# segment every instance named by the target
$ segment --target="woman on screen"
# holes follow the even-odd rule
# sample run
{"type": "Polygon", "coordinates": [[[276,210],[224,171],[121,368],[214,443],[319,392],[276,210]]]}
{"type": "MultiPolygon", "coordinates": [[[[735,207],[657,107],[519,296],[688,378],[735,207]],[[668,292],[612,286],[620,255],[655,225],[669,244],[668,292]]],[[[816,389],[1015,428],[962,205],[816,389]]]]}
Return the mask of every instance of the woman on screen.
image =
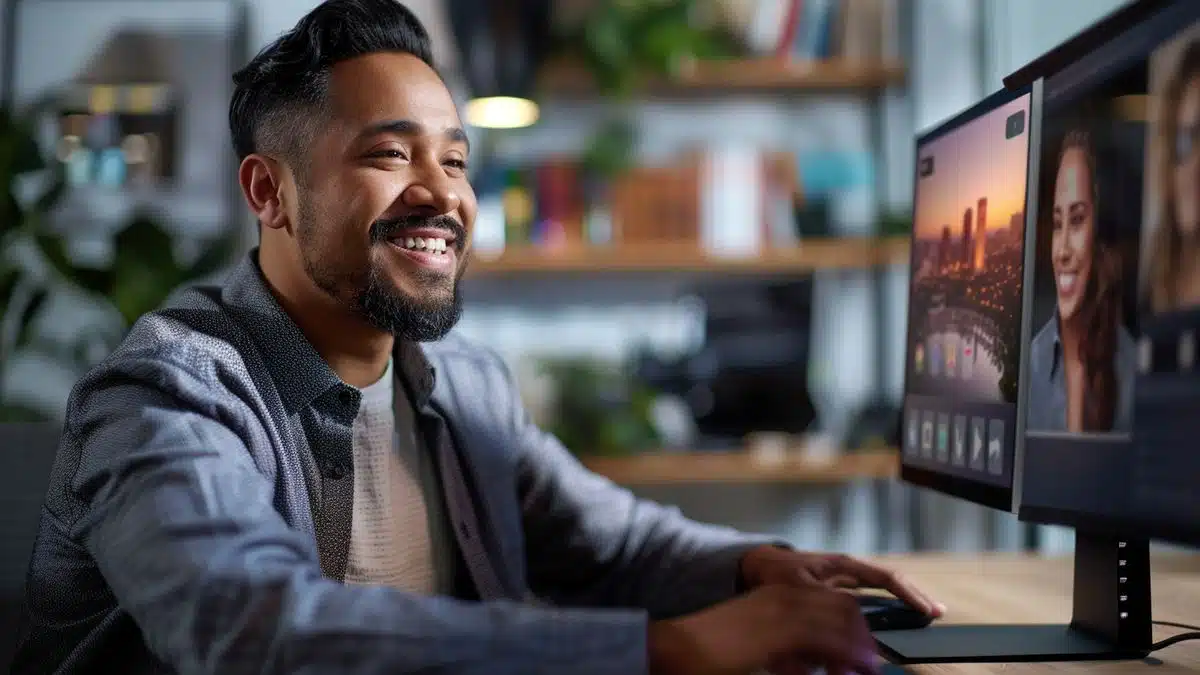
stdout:
{"type": "Polygon", "coordinates": [[[1033,339],[1031,354],[1028,429],[1038,431],[1096,432],[1128,431],[1130,425],[1131,389],[1136,362],[1134,342],[1121,322],[1121,260],[1104,235],[1099,215],[1094,152],[1088,133],[1076,130],[1066,134],[1055,165],[1051,230],[1051,265],[1054,279],[1055,313],[1033,339]]]}
{"type": "Polygon", "coordinates": [[[1200,42],[1191,42],[1162,94],[1157,130],[1160,151],[1157,193],[1159,200],[1159,223],[1152,236],[1147,269],[1149,298],[1152,312],[1158,313],[1200,305],[1200,171],[1200,65],[1200,42]]]}

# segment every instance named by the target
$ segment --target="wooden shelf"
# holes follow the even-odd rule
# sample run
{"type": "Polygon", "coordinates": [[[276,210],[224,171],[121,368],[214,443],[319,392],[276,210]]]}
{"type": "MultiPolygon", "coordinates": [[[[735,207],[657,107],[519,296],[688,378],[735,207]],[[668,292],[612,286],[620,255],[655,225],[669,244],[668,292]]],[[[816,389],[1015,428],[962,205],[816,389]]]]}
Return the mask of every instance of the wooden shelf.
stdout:
{"type": "Polygon", "coordinates": [[[492,259],[476,253],[468,273],[472,276],[558,274],[712,272],[757,274],[797,274],[830,269],[861,269],[880,265],[907,264],[909,245],[908,237],[887,238],[808,239],[796,248],[766,250],[757,256],[742,258],[715,257],[696,247],[667,244],[638,246],[584,247],[561,249],[513,248],[492,259]]]}
{"type": "Polygon", "coordinates": [[[888,479],[898,475],[899,461],[896,451],[873,450],[845,454],[825,461],[807,459],[797,452],[780,459],[768,459],[750,452],[658,453],[618,458],[587,458],[584,462],[589,469],[617,483],[633,486],[710,483],[767,484],[792,483],[835,484],[864,479],[888,479]]]}
{"type": "MultiPolygon", "coordinates": [[[[907,71],[902,65],[838,60],[809,62],[778,59],[725,61],[699,61],[676,78],[649,82],[644,93],[681,95],[706,93],[828,91],[837,90],[874,90],[904,83],[907,71]]],[[[586,68],[574,63],[556,63],[544,67],[539,78],[539,91],[550,96],[577,96],[594,95],[596,91],[594,80],[586,68]]]]}

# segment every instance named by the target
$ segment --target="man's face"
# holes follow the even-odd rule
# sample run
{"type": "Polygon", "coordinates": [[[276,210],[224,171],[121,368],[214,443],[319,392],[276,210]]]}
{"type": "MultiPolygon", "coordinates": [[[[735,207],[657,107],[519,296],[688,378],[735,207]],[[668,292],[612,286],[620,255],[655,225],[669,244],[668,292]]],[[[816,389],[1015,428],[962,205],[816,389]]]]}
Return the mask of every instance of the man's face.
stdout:
{"type": "Polygon", "coordinates": [[[296,256],[316,286],[363,317],[370,324],[405,340],[426,341],[439,339],[453,327],[462,312],[458,283],[466,268],[477,205],[466,171],[469,148],[453,99],[439,76],[419,59],[405,54],[379,53],[344,61],[333,68],[329,93],[330,121],[316,133],[304,166],[294,169],[296,197],[288,217],[295,225],[296,256]]]}

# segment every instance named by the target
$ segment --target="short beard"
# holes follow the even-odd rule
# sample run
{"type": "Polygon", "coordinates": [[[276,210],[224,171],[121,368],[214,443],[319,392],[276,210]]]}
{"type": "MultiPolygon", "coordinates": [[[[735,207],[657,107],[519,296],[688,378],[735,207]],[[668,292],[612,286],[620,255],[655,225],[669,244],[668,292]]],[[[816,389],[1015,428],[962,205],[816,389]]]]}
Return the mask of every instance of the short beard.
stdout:
{"type": "Polygon", "coordinates": [[[395,287],[393,283],[373,267],[369,271],[365,283],[356,287],[352,300],[352,307],[360,316],[376,329],[389,333],[399,339],[414,342],[430,342],[439,340],[446,336],[460,320],[463,310],[463,303],[459,281],[463,268],[456,274],[450,298],[434,302],[425,302],[409,296],[395,287]]]}
{"type": "MultiPolygon", "coordinates": [[[[317,287],[336,300],[348,302],[352,311],[374,328],[402,340],[413,342],[430,342],[442,339],[455,327],[464,311],[459,283],[467,267],[467,253],[463,244],[459,244],[459,268],[455,275],[450,298],[430,303],[407,295],[373,265],[364,271],[337,270],[335,265],[320,260],[313,247],[316,214],[307,200],[301,199],[297,232],[305,272],[317,287]]],[[[378,227],[372,227],[372,241],[375,246],[381,238],[378,227]]],[[[431,277],[427,281],[432,286],[445,277],[431,277]]],[[[464,232],[458,241],[466,241],[464,232]]]]}

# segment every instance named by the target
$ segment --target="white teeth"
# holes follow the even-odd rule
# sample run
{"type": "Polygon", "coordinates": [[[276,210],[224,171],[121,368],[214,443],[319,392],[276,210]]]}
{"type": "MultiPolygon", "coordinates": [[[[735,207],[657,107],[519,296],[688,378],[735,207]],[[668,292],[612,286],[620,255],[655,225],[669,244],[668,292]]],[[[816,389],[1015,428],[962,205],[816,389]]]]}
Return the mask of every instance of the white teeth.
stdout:
{"type": "Polygon", "coordinates": [[[437,253],[444,253],[447,249],[447,241],[443,238],[434,238],[432,237],[420,238],[410,237],[396,240],[396,243],[404,248],[408,249],[426,251],[437,253]]]}

